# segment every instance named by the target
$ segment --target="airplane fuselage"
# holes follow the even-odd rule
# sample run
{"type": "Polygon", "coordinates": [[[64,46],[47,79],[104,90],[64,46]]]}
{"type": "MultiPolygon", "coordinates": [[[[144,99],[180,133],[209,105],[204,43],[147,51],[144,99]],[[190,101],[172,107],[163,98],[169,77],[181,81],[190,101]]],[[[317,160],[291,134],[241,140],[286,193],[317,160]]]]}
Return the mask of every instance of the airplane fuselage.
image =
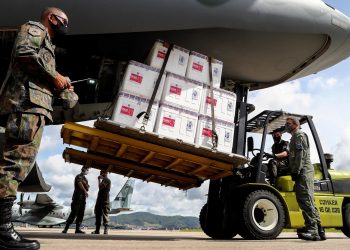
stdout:
{"type": "MultiPolygon", "coordinates": [[[[108,0],[96,1],[92,0],[78,1],[50,1],[50,5],[61,7],[69,16],[70,35],[56,42],[62,49],[57,51],[57,59],[58,71],[74,80],[90,77],[99,79],[98,86],[76,85],[75,89],[80,98],[78,108],[70,112],[63,112],[59,103],[55,103],[54,112],[54,123],[61,123],[65,120],[78,121],[95,119],[103,114],[110,115],[105,109],[115,98],[126,63],[130,60],[144,62],[155,40],[161,39],[223,61],[222,85],[228,82],[245,86],[251,90],[257,90],[316,73],[346,59],[350,54],[350,18],[320,0],[182,0],[172,1],[156,0],[112,1],[108,0]]],[[[0,14],[0,32],[4,33],[0,49],[3,53],[0,63],[0,79],[5,75],[15,34],[12,30],[16,30],[19,25],[29,20],[37,19],[42,8],[46,7],[47,2],[43,0],[13,0],[1,3],[0,14]]]]}
{"type": "MultiPolygon", "coordinates": [[[[193,0],[165,1],[161,0],[107,1],[87,0],[83,2],[61,1],[53,1],[49,4],[55,4],[65,10],[70,18],[70,35],[63,44],[77,56],[82,53],[99,55],[126,60],[141,60],[157,38],[170,41],[186,48],[214,57],[224,62],[223,78],[245,83],[253,89],[264,88],[287,80],[299,78],[320,71],[350,56],[350,18],[320,0],[263,0],[193,0]]],[[[40,7],[46,6],[46,1],[28,1],[12,0],[0,8],[0,27],[15,27],[39,15],[40,7]],[[16,10],[16,15],[12,15],[12,10],[16,10]]]]}

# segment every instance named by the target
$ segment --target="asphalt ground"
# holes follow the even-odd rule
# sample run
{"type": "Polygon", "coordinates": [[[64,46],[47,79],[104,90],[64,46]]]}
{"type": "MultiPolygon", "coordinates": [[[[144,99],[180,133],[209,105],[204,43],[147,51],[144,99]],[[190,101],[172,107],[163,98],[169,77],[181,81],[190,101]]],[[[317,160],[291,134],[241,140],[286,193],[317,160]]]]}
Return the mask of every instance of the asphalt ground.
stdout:
{"type": "Polygon", "coordinates": [[[92,229],[85,230],[87,234],[74,234],[74,229],[70,229],[67,234],[62,234],[60,228],[39,228],[16,228],[21,234],[27,238],[36,239],[41,243],[41,249],[96,249],[100,250],[105,249],[148,249],[152,250],[159,249],[197,249],[201,250],[230,249],[238,249],[242,250],[249,249],[256,249],[260,250],[269,249],[283,250],[287,249],[310,250],[314,249],[320,250],[324,249],[331,250],[350,250],[350,240],[343,233],[327,233],[328,240],[324,241],[311,242],[298,239],[295,233],[282,233],[276,240],[261,240],[257,241],[249,240],[244,240],[238,236],[230,240],[213,240],[201,232],[158,231],[156,230],[110,230],[110,235],[91,235],[92,229]]]}

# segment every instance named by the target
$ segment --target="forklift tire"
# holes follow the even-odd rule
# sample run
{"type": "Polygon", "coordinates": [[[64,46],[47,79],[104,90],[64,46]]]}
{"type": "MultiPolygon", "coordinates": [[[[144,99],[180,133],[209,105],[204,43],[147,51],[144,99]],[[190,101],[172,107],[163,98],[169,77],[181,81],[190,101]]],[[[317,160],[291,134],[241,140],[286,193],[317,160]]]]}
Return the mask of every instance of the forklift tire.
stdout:
{"type": "Polygon", "coordinates": [[[237,233],[234,229],[228,230],[224,230],[217,228],[215,228],[215,226],[211,228],[206,225],[206,221],[207,215],[208,206],[206,203],[202,208],[200,212],[199,219],[200,225],[204,233],[210,237],[214,239],[232,239],[235,235],[236,237],[237,233]]]}
{"type": "Polygon", "coordinates": [[[281,232],[285,224],[285,216],[284,209],[278,197],[269,191],[265,190],[257,190],[248,194],[243,202],[241,209],[241,214],[239,224],[240,229],[239,233],[244,239],[257,240],[266,240],[275,239],[281,232]]]}
{"type": "Polygon", "coordinates": [[[342,226],[341,230],[348,238],[350,238],[350,203],[349,203],[345,205],[343,209],[343,228],[342,226]]]}

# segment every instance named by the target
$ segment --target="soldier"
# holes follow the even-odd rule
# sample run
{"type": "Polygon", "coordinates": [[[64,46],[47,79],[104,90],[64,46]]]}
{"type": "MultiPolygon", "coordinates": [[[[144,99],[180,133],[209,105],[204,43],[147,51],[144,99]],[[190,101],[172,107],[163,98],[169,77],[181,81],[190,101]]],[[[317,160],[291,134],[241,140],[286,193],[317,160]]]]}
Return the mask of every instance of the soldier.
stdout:
{"type": "Polygon", "coordinates": [[[101,218],[102,216],[103,220],[104,230],[104,234],[108,234],[108,227],[109,219],[108,215],[110,210],[109,198],[109,194],[111,186],[111,182],[109,178],[107,176],[107,171],[101,169],[99,177],[98,175],[99,190],[97,198],[94,213],[95,211],[96,224],[95,222],[96,227],[95,231],[92,232],[92,234],[100,234],[101,218]]]}
{"type": "Polygon", "coordinates": [[[300,125],[299,120],[289,116],[286,120],[285,127],[286,131],[292,134],[289,147],[289,163],[292,179],[295,183],[296,198],[300,208],[301,208],[304,219],[305,229],[298,231],[298,237],[305,240],[326,240],[325,232],[321,226],[320,218],[314,202],[314,169],[310,159],[310,147],[308,138],[306,134],[300,130],[300,125]]]}
{"type": "Polygon", "coordinates": [[[85,176],[86,175],[88,174],[88,167],[84,166],[83,166],[81,170],[81,173],[79,174],[75,177],[74,186],[74,192],[72,197],[71,210],[70,214],[66,222],[66,224],[65,229],[61,232],[66,234],[68,230],[70,225],[74,222],[74,219],[76,219],[75,224],[76,222],[76,228],[75,233],[79,233],[83,234],[86,232],[83,232],[80,228],[84,215],[86,203],[86,198],[88,197],[88,193],[89,187],[88,181],[85,176]]]}
{"type": "Polygon", "coordinates": [[[0,90],[0,120],[4,122],[6,127],[3,153],[0,157],[0,249],[39,249],[40,245],[38,241],[24,239],[19,233],[15,231],[11,222],[11,208],[15,199],[19,183],[24,180],[33,167],[40,143],[44,125],[52,120],[52,97],[54,89],[58,91],[65,89],[73,90],[67,78],[63,76],[56,71],[54,48],[51,39],[67,33],[68,25],[68,17],[63,11],[57,8],[51,7],[44,10],[41,14],[41,22],[30,21],[21,26],[13,48],[10,66],[5,80],[0,90]]]}
{"type": "Polygon", "coordinates": [[[268,163],[268,167],[270,179],[270,184],[275,185],[276,180],[277,176],[289,175],[290,173],[288,162],[288,153],[289,143],[281,138],[282,134],[280,130],[276,130],[272,132],[272,136],[274,141],[274,143],[272,146],[273,159],[271,159],[268,163]]]}

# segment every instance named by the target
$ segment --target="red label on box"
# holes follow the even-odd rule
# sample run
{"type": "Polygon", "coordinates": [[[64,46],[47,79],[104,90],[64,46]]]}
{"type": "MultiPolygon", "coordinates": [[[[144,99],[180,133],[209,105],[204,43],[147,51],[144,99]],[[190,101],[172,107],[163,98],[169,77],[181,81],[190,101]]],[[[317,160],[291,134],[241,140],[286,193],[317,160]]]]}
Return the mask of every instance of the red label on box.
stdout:
{"type": "Polygon", "coordinates": [[[203,70],[203,65],[202,65],[198,63],[193,63],[192,68],[195,70],[202,72],[203,70]]]}
{"type": "Polygon", "coordinates": [[[182,95],[181,94],[182,89],[176,86],[170,86],[170,93],[178,95],[182,95]]]}
{"type": "Polygon", "coordinates": [[[123,114],[130,116],[133,116],[134,109],[131,108],[127,106],[122,106],[121,109],[120,113],[123,114]]]}
{"type": "Polygon", "coordinates": [[[140,75],[139,75],[132,73],[130,77],[130,80],[140,84],[142,81],[143,77],[140,75]]]}
{"type": "MultiPolygon", "coordinates": [[[[207,104],[211,104],[211,100],[213,100],[208,96],[207,95],[206,102],[207,104]]],[[[216,98],[215,100],[214,98],[214,106],[216,106],[217,102],[216,98]]]]}
{"type": "Polygon", "coordinates": [[[167,118],[169,117],[164,117],[163,120],[163,125],[174,127],[175,123],[175,119],[167,118]]]}
{"type": "Polygon", "coordinates": [[[166,53],[162,51],[158,51],[157,56],[159,58],[164,59],[166,54],[166,53]]]}
{"type": "Polygon", "coordinates": [[[212,137],[212,130],[207,128],[203,128],[202,132],[202,136],[211,137],[212,137]]]}

